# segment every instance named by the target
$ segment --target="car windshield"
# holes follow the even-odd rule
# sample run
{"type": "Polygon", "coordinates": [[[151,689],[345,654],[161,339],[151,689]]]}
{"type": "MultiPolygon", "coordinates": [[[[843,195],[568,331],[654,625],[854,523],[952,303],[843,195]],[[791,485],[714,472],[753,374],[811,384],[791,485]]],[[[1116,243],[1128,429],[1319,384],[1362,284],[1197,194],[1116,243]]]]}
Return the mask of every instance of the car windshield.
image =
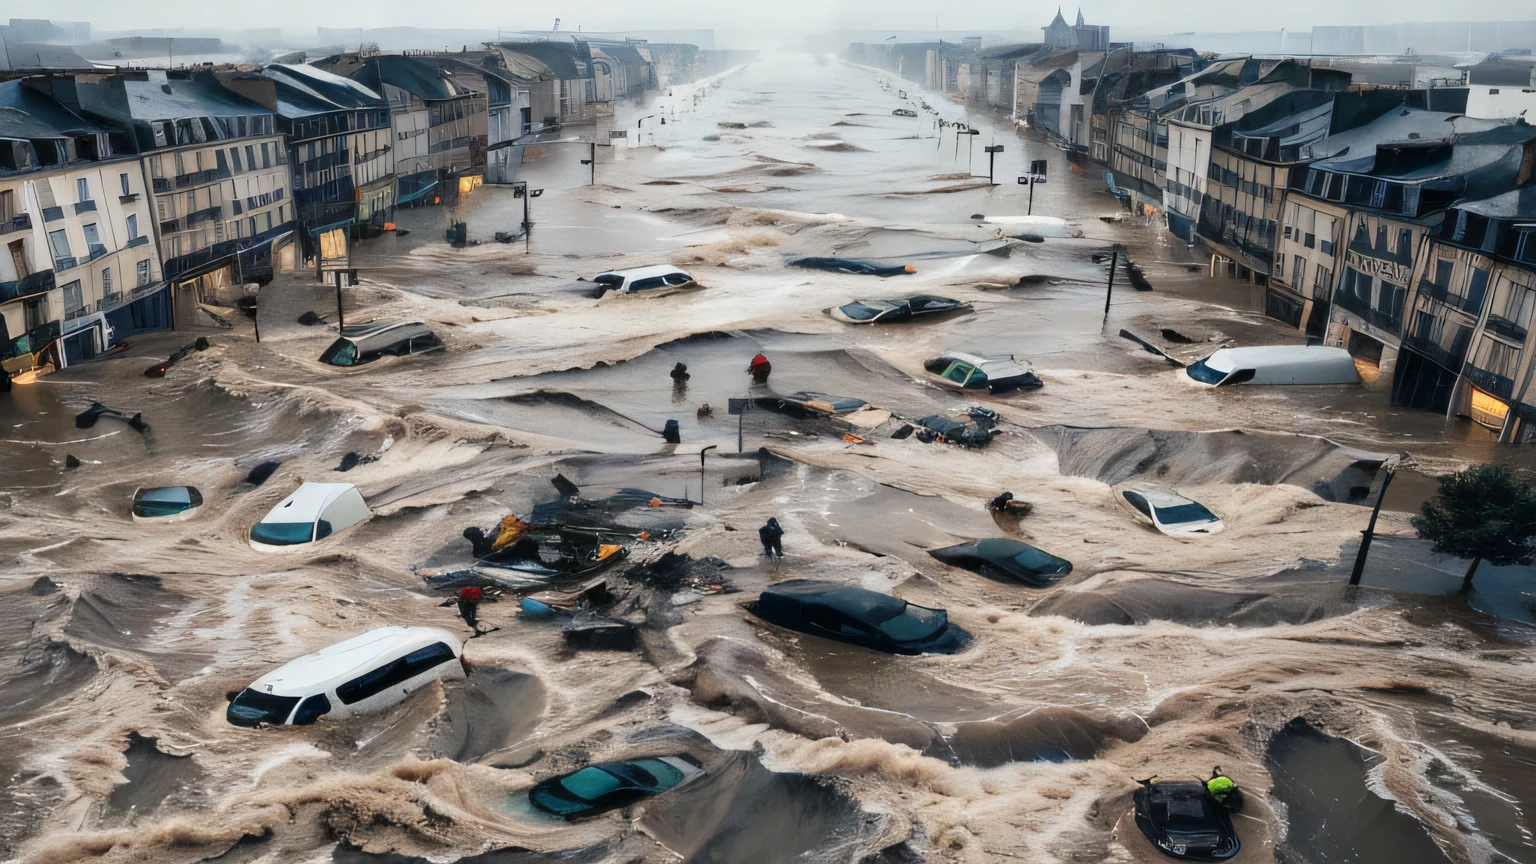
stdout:
{"type": "Polygon", "coordinates": [[[974,367],[967,363],[960,361],[954,361],[943,374],[945,378],[960,384],[964,385],[973,371],[976,371],[974,367]]]}
{"type": "Polygon", "coordinates": [[[620,788],[623,784],[619,777],[602,768],[589,766],[561,779],[558,784],[571,795],[588,802],[596,802],[604,796],[620,788]]]}
{"type": "Polygon", "coordinates": [[[140,517],[158,517],[178,514],[201,504],[201,496],[193,489],[184,486],[147,489],[141,490],[136,496],[133,506],[133,514],[140,517]]]}
{"type": "Polygon", "coordinates": [[[274,546],[293,545],[310,542],[314,534],[314,522],[261,522],[252,527],[251,539],[256,542],[274,546]]]}
{"type": "Polygon", "coordinates": [[[1186,371],[1191,378],[1204,384],[1216,385],[1226,378],[1229,373],[1218,371],[1209,366],[1205,360],[1201,360],[1187,367],[1186,371]]]}
{"type": "Polygon", "coordinates": [[[1165,525],[1195,524],[1208,523],[1218,521],[1218,517],[1202,505],[1195,502],[1190,502],[1185,504],[1167,507],[1154,507],[1157,520],[1165,525]]]}
{"type": "Polygon", "coordinates": [[[1173,798],[1168,801],[1168,816],[1166,828],[1171,831],[1189,832],[1196,831],[1209,831],[1215,827],[1206,807],[1204,799],[1192,796],[1173,798]]]}
{"type": "Polygon", "coordinates": [[[320,358],[322,362],[339,366],[350,366],[356,363],[358,355],[357,345],[348,339],[339,339],[332,344],[320,358]]]}
{"type": "Polygon", "coordinates": [[[1030,547],[1013,556],[1014,563],[1030,571],[1039,572],[1053,571],[1060,567],[1061,561],[1053,556],[1037,548],[1030,547]]]}
{"type": "Polygon", "coordinates": [[[226,713],[227,720],[234,725],[254,726],[260,723],[283,724],[299,701],[299,697],[280,696],[261,692],[247,687],[230,704],[226,713]]]}
{"type": "Polygon", "coordinates": [[[857,301],[841,307],[841,311],[850,319],[863,321],[873,319],[889,307],[885,305],[876,306],[864,301],[857,301]]]}
{"type": "Polygon", "coordinates": [[[908,604],[901,614],[879,623],[879,629],[891,638],[899,642],[917,641],[931,637],[943,629],[947,622],[947,614],[942,611],[908,604]]]}

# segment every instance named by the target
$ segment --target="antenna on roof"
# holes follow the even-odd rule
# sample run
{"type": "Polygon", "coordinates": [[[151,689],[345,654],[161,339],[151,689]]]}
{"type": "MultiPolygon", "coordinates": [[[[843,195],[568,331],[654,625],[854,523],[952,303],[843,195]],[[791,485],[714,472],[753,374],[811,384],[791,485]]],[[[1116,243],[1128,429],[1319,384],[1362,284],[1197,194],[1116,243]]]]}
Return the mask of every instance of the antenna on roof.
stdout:
{"type": "Polygon", "coordinates": [[[558,31],[561,20],[560,18],[556,17],[553,24],[552,32],[556,32],[558,31]]]}

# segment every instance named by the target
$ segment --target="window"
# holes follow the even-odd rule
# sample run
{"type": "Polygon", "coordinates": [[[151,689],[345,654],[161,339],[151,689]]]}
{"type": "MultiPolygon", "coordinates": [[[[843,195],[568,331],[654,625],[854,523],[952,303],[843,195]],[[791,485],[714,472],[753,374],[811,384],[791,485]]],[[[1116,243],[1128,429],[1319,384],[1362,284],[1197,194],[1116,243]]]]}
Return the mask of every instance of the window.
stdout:
{"type": "Polygon", "coordinates": [[[130,188],[129,173],[121,173],[120,175],[121,195],[126,196],[132,194],[130,188]]]}
{"type": "Polygon", "coordinates": [[[292,720],[292,725],[308,725],[313,723],[320,717],[328,713],[332,707],[328,698],[323,692],[311,696],[305,699],[294,713],[292,720]]]}
{"type": "Polygon", "coordinates": [[[129,213],[126,218],[127,230],[129,241],[137,240],[139,236],[138,229],[137,214],[129,213]]]}
{"type": "Polygon", "coordinates": [[[1405,261],[1410,258],[1413,250],[1412,232],[1408,229],[1400,229],[1398,236],[1398,243],[1396,249],[1396,253],[1401,260],[1405,261]]]}
{"type": "Polygon", "coordinates": [[[102,287],[104,293],[111,293],[112,289],[112,276],[110,268],[104,268],[102,272],[102,287]]]}
{"type": "Polygon", "coordinates": [[[1299,289],[1305,286],[1305,275],[1306,261],[1298,255],[1293,257],[1292,286],[1299,289]]]}
{"type": "Polygon", "coordinates": [[[268,168],[271,166],[271,160],[268,143],[263,143],[261,146],[262,160],[262,168],[268,168]]]}
{"type": "MultiPolygon", "coordinates": [[[[253,170],[256,165],[255,150],[254,145],[247,144],[245,148],[246,162],[249,170],[253,170]]],[[[313,146],[311,143],[311,149],[313,146]]]]}
{"type": "Polygon", "coordinates": [[[93,223],[82,226],[86,241],[89,255],[94,257],[105,252],[105,247],[101,244],[97,225],[93,223]]]}
{"type": "Polygon", "coordinates": [[[77,200],[83,202],[91,200],[88,178],[77,178],[77,200]]]}
{"type": "Polygon", "coordinates": [[[1497,313],[1501,317],[1521,327],[1528,327],[1536,301],[1536,292],[1531,289],[1511,284],[1502,306],[1497,313]]]}
{"type": "Polygon", "coordinates": [[[359,702],[394,686],[403,683],[453,659],[455,655],[446,643],[438,642],[386,663],[352,680],[338,686],[335,691],[343,703],[349,705],[359,702]]]}
{"type": "Polygon", "coordinates": [[[52,231],[48,233],[51,248],[55,259],[65,259],[70,257],[70,249],[66,231],[62,230],[52,231]]]}
{"type": "Polygon", "coordinates": [[[62,286],[63,298],[67,317],[73,317],[72,313],[76,313],[84,307],[81,284],[78,279],[62,286]]]}
{"type": "Polygon", "coordinates": [[[16,213],[15,206],[15,198],[13,190],[4,190],[0,192],[0,222],[10,222],[16,213]]]}
{"type": "Polygon", "coordinates": [[[148,259],[137,262],[136,266],[137,286],[147,286],[150,282],[150,263],[148,259]]]}
{"type": "Polygon", "coordinates": [[[1450,283],[1455,261],[1441,259],[1436,261],[1436,269],[1433,283],[1442,288],[1448,288],[1450,283]]]}
{"type": "Polygon", "coordinates": [[[187,213],[189,214],[197,210],[197,192],[195,189],[187,192],[187,213]]]}
{"type": "Polygon", "coordinates": [[[1465,307],[1469,312],[1476,312],[1481,310],[1489,279],[1489,271],[1473,267],[1471,271],[1467,292],[1467,301],[1465,307]]]}
{"type": "Polygon", "coordinates": [[[240,151],[238,147],[232,147],[229,151],[232,164],[235,173],[240,173],[244,171],[241,160],[240,151]]]}
{"type": "Polygon", "coordinates": [[[1274,276],[1279,279],[1284,279],[1284,260],[1283,256],[1277,256],[1275,260],[1274,269],[1274,276]]]}
{"type": "Polygon", "coordinates": [[[1484,336],[1472,358],[1472,366],[1505,378],[1513,378],[1518,363],[1519,349],[1494,339],[1484,336]]]}
{"type": "Polygon", "coordinates": [[[1293,229],[1291,225],[1286,225],[1283,230],[1283,237],[1288,240],[1292,239],[1292,233],[1293,229]]]}

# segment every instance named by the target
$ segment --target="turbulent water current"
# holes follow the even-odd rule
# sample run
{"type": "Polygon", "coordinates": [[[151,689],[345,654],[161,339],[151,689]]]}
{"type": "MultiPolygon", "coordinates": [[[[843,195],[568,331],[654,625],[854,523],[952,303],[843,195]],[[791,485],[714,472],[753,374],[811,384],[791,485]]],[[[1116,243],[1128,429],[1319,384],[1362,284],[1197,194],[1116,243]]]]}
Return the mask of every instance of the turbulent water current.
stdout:
{"type": "Polygon", "coordinates": [[[456,207],[477,246],[449,248],[440,207],[398,213],[409,235],[374,238],[355,250],[362,283],[344,292],[347,323],[398,318],[428,322],[448,350],[340,370],[317,362],[335,329],[295,323],[302,312],[334,313],[335,292],[287,275],[262,290],[260,344],[247,318],[154,380],[141,373],[193,334],[143,334],[124,353],[20,384],[0,402],[0,856],[31,862],[1154,862],[1161,858],[1128,816],[1137,779],[1206,777],[1218,765],[1247,791],[1239,862],[1536,862],[1536,694],[1528,571],[1503,573],[1471,599],[1447,590],[1459,566],[1415,544],[1403,504],[1389,506],[1364,588],[1346,582],[1384,457],[1405,455],[1424,479],[1474,460],[1531,468],[1525,449],[1497,447],[1467,422],[1390,407],[1384,381],[1345,387],[1202,387],[1118,332],[1128,328],[1183,357],[1222,346],[1300,342],[1240,283],[1208,278],[1200,255],[1120,205],[1051,145],[928,93],[939,114],[983,131],[956,144],[951,127],[891,114],[908,103],[871,70],[773,53],[718,80],[616,108],[629,147],[602,151],[590,186],[586,144],[553,140],[526,150],[534,228],[527,246],[491,241],[522,218],[510,189],[481,187],[456,207]],[[630,559],[605,573],[612,602],[600,614],[637,626],[635,650],[593,650],[569,643],[559,622],[519,616],[513,588],[480,610],[497,631],[468,642],[469,679],[428,686],[385,714],[255,730],[226,723],[226,695],[286,661],[379,625],[422,623],[468,634],[436,584],[476,564],[464,532],[554,499],[557,473],[595,502],[629,487],[702,504],[654,509],[632,495],[589,513],[626,537],[630,559]],[[768,584],[797,576],[851,583],[945,610],[971,641],[954,654],[888,655],[778,628],[743,609],[768,584]],[[591,819],[563,822],[529,807],[529,786],[591,761],[687,754],[704,771],[674,791],[591,819]],[[356,483],[374,515],[364,524],[283,554],[252,551],[249,527],[303,480],[356,483]],[[1073,563],[1070,576],[1043,590],[946,566],[927,551],[987,536],[1023,539],[1073,563]],[[1138,523],[1112,490],[1125,482],[1170,486],[1225,518],[1223,533],[1181,541],[1138,523]],[[939,388],[923,361],[949,351],[1026,357],[1045,386],[996,396],[939,388]],[[830,306],[921,292],[964,300],[972,312],[934,320],[856,328],[827,316],[830,306]],[[998,434],[984,450],[891,436],[902,424],[975,406],[999,413],[998,434]],[[593,299],[593,274],[662,262],[685,269],[704,287],[663,296],[593,299]],[[1028,204],[1014,178],[1034,158],[1050,163],[1033,212],[1066,219],[1072,236],[1025,243],[1006,237],[1028,204]],[[728,405],[806,391],[861,399],[875,407],[846,422],[728,405]],[[135,488],[186,484],[205,499],[190,519],[163,524],[129,519],[135,488]],[[787,267],[806,255],[913,264],[917,273],[886,278],[787,267]],[[1105,314],[1108,253],[1118,244],[1155,289],[1139,293],[1120,275],[1105,314]],[[110,417],[78,430],[72,417],[95,400],[145,418],[143,433],[110,417]],[[756,529],[772,516],[785,528],[783,560],[761,558],[756,529]],[[1033,506],[1025,517],[993,516],[984,504],[1005,489],[1033,506]],[[757,352],[773,362],[769,383],[754,386],[745,368],[757,352]],[[998,186],[986,186],[984,145],[996,143],[998,186]],[[279,466],[260,486],[246,476],[266,461],[279,466]]]}

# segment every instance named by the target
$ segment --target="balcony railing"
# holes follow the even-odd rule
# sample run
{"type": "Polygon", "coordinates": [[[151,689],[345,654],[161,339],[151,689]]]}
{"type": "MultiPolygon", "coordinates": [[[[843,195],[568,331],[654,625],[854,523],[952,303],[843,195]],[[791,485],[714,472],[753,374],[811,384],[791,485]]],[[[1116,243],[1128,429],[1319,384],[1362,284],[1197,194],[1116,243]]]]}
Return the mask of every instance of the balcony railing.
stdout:
{"type": "Polygon", "coordinates": [[[1464,361],[1464,354],[1453,353],[1436,342],[1426,337],[1419,335],[1407,337],[1405,343],[1412,349],[1428,357],[1449,370],[1455,372],[1460,371],[1464,361]]]}
{"type": "Polygon", "coordinates": [[[73,320],[91,314],[95,311],[95,304],[88,304],[78,308],[67,310],[64,317],[65,321],[73,320]]]}
{"type": "Polygon", "coordinates": [[[107,254],[107,248],[102,244],[91,244],[89,247],[89,260],[95,260],[107,254]]]}
{"type": "Polygon", "coordinates": [[[74,257],[59,257],[54,259],[54,271],[62,271],[75,267],[80,262],[74,257]]]}
{"type": "Polygon", "coordinates": [[[1441,303],[1466,312],[1475,318],[1482,312],[1483,297],[1470,298],[1450,293],[1448,289],[1424,278],[1420,285],[1420,294],[1441,303]]]}
{"type": "Polygon", "coordinates": [[[5,282],[0,282],[0,302],[26,297],[51,291],[55,287],[54,270],[44,270],[15,281],[5,282]]]}
{"type": "Polygon", "coordinates": [[[152,188],[155,193],[162,193],[172,191],[172,181],[168,178],[161,178],[157,177],[152,179],[152,188]]]}
{"type": "Polygon", "coordinates": [[[98,210],[95,200],[86,200],[78,202],[74,206],[74,211],[77,215],[98,210]]]}
{"type": "Polygon", "coordinates": [[[1373,326],[1396,335],[1400,332],[1402,321],[1400,316],[1394,316],[1388,312],[1377,309],[1362,299],[1347,291],[1339,291],[1335,298],[1335,302],[1341,307],[1357,315],[1373,326]]]}
{"type": "Polygon", "coordinates": [[[174,181],[177,188],[199,185],[212,182],[229,176],[227,171],[221,172],[217,169],[206,169],[206,170],[175,176],[174,181]]]}
{"type": "Polygon", "coordinates": [[[1503,337],[1522,343],[1527,337],[1527,329],[1505,318],[1494,313],[1490,313],[1486,325],[1486,329],[1503,337]]]}
{"type": "Polygon", "coordinates": [[[1477,387],[1484,391],[1504,399],[1512,398],[1513,391],[1513,381],[1509,378],[1469,364],[1465,368],[1464,372],[1468,380],[1477,387]]]}

